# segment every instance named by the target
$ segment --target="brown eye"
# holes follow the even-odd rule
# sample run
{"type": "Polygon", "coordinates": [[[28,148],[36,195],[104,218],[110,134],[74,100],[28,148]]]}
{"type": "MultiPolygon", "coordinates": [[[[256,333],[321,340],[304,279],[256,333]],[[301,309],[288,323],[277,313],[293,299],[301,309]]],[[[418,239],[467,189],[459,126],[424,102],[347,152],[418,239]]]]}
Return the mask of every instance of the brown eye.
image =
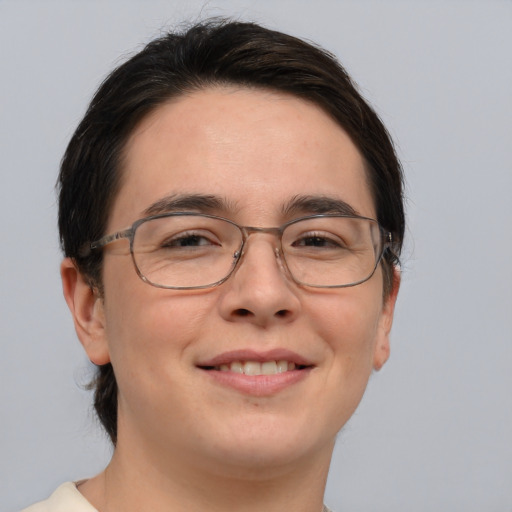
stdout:
{"type": "Polygon", "coordinates": [[[168,240],[161,244],[162,247],[170,248],[175,247],[195,247],[199,246],[214,245],[210,240],[203,236],[195,235],[186,235],[182,236],[168,240]]]}
{"type": "Polygon", "coordinates": [[[313,233],[304,235],[295,241],[292,245],[294,247],[321,248],[334,248],[339,249],[344,247],[344,245],[339,237],[333,235],[316,233],[313,233]]]}

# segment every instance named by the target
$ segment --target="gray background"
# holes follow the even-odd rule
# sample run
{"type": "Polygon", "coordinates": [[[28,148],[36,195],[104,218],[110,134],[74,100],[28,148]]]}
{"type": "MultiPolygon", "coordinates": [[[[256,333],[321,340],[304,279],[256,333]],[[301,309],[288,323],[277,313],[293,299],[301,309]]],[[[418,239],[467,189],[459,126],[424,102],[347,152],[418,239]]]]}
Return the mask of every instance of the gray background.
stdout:
{"type": "Polygon", "coordinates": [[[512,512],[512,207],[511,130],[512,108],[512,2],[508,1],[267,1],[44,1],[0,1],[0,113],[1,311],[0,334],[0,508],[9,512],[45,496],[62,481],[87,477],[100,470],[109,458],[109,447],[91,412],[89,394],[80,387],[87,382],[91,370],[76,339],[60,289],[55,197],[53,189],[60,157],[95,88],[112,66],[170,25],[192,17],[235,14],[315,41],[336,53],[384,119],[397,142],[407,175],[409,236],[404,257],[403,282],[392,341],[392,358],[383,370],[373,376],[362,404],[338,440],[325,501],[339,512],[436,511],[512,512]]]}

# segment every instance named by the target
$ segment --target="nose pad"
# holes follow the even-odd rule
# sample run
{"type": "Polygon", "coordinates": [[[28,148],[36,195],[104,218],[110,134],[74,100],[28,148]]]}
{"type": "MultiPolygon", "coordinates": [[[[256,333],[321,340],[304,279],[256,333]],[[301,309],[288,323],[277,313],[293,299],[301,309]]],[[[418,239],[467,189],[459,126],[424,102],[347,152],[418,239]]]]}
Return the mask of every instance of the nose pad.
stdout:
{"type": "Polygon", "coordinates": [[[286,264],[282,250],[283,249],[278,246],[274,247],[274,253],[280,269],[283,275],[292,280],[290,273],[286,264]]]}

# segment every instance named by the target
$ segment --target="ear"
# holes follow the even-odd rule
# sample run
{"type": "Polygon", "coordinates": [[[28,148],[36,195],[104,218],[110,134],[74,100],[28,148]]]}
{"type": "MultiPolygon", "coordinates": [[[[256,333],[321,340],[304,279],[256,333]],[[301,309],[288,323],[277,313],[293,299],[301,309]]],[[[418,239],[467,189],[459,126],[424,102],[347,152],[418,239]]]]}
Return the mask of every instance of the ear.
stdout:
{"type": "Polygon", "coordinates": [[[394,315],[394,311],[400,284],[400,274],[398,269],[395,266],[393,269],[392,288],[389,294],[384,300],[383,307],[379,321],[377,339],[374,352],[373,366],[375,370],[379,371],[388,359],[390,354],[390,343],[389,339],[394,315]]]}
{"type": "Polygon", "coordinates": [[[61,264],[61,275],[64,297],[71,312],[78,337],[90,360],[97,365],[102,365],[110,362],[105,326],[104,305],[98,290],[93,288],[84,278],[77,268],[72,259],[66,257],[61,264]]]}

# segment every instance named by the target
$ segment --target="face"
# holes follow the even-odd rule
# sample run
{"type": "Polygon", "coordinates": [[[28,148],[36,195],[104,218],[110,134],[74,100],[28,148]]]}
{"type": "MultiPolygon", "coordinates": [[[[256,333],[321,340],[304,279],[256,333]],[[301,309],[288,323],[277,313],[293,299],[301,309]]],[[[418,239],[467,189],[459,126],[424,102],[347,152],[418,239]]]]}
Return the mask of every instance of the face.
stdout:
{"type": "MultiPolygon", "coordinates": [[[[104,249],[104,299],[96,298],[91,303],[88,328],[78,332],[91,359],[98,364],[112,361],[119,388],[119,450],[126,444],[160,460],[172,457],[218,471],[244,471],[262,466],[276,468],[330,458],[335,436],[359,403],[373,368],[379,368],[387,360],[394,295],[382,302],[383,281],[380,266],[370,280],[353,288],[315,289],[298,286],[286,275],[275,253],[275,238],[262,233],[250,236],[241,264],[225,283],[212,289],[185,291],[159,289],[143,282],[134,271],[126,239],[104,249]],[[249,368],[274,361],[291,369],[280,374],[255,376],[238,373],[239,363],[249,368]]],[[[207,211],[247,226],[270,227],[316,212],[306,205],[287,209],[305,195],[346,203],[363,217],[377,217],[360,154],[345,132],[318,107],[295,97],[266,91],[220,88],[190,94],[162,106],[140,124],[129,140],[125,152],[122,184],[110,216],[107,233],[124,229],[149,211],[166,211],[179,199],[183,210],[202,211],[202,207],[187,200],[188,196],[207,195],[219,199],[207,211]]]]}

